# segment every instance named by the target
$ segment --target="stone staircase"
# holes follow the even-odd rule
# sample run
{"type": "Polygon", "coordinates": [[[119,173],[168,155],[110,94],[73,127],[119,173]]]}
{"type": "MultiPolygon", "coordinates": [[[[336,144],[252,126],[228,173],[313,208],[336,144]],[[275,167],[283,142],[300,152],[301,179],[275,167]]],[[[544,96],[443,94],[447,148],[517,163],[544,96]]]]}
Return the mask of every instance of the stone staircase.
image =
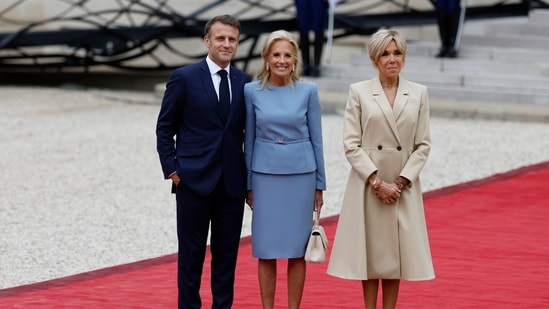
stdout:
{"type": "MultiPolygon", "coordinates": [[[[468,24],[465,24],[458,59],[434,58],[438,48],[438,42],[414,41],[409,43],[406,65],[402,73],[404,78],[424,84],[428,86],[430,96],[435,100],[455,100],[464,102],[490,103],[487,108],[501,107],[507,105],[518,105],[522,110],[531,109],[534,114],[541,112],[546,113],[544,120],[549,121],[549,54],[549,10],[533,10],[528,17],[497,20],[483,23],[481,27],[468,29],[468,24]]],[[[358,48],[350,57],[350,63],[330,63],[323,65],[323,76],[315,79],[324,101],[332,101],[325,104],[337,108],[344,104],[349,84],[378,75],[364,50],[358,48]]]]}

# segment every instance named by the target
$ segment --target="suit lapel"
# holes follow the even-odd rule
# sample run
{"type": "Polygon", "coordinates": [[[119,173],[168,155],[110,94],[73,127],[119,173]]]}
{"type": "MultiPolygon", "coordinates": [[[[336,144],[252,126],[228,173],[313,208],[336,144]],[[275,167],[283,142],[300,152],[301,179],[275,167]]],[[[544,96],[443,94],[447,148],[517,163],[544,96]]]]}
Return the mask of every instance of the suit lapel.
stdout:
{"type": "Polygon", "coordinates": [[[220,102],[219,102],[208,66],[205,59],[204,59],[201,66],[200,73],[200,78],[204,87],[205,92],[209,99],[210,103],[222,121],[225,122],[223,119],[223,115],[220,102]]]}
{"type": "Polygon", "coordinates": [[[231,104],[227,121],[228,123],[233,117],[235,112],[239,110],[239,105],[238,107],[239,102],[243,102],[243,100],[241,100],[242,91],[239,91],[239,89],[242,89],[241,80],[237,74],[235,74],[236,70],[236,69],[231,66],[230,84],[231,90],[231,94],[232,98],[231,100],[231,104]]]}

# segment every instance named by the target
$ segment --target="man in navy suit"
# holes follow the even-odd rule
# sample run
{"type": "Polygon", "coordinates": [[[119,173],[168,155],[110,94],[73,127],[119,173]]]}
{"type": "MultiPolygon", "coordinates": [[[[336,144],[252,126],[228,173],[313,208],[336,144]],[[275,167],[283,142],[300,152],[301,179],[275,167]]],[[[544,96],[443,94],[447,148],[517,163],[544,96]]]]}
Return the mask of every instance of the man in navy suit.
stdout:
{"type": "Polygon", "coordinates": [[[202,302],[199,293],[209,231],[211,227],[210,243],[211,255],[211,286],[213,298],[212,308],[231,308],[233,302],[235,270],[241,231],[246,191],[246,170],[242,146],[243,142],[245,121],[244,84],[250,81],[250,76],[230,65],[238,47],[240,31],[240,23],[234,16],[220,15],[211,19],[205,26],[203,41],[208,50],[208,56],[200,62],[174,70],[167,83],[156,127],[157,147],[164,176],[172,181],[172,191],[176,194],[178,247],[178,308],[201,308],[202,302]],[[230,91],[222,91],[220,69],[227,72],[230,91]],[[220,92],[228,97],[226,101],[227,108],[223,107],[224,100],[219,98],[220,92]]]}

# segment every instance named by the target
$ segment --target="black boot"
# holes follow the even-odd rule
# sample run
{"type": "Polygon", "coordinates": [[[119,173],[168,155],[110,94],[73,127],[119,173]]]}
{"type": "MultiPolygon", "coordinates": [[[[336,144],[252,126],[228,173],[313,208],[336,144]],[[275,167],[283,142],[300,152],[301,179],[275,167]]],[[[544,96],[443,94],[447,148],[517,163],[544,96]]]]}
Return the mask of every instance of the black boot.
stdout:
{"type": "Polygon", "coordinates": [[[314,59],[313,61],[314,65],[311,70],[311,76],[318,77],[321,75],[320,66],[322,54],[322,52],[324,44],[324,32],[322,31],[320,32],[315,33],[314,50],[314,59]]]}
{"type": "Polygon", "coordinates": [[[462,13],[458,10],[454,12],[449,14],[448,15],[448,39],[449,41],[448,46],[448,50],[446,56],[446,57],[451,58],[456,58],[457,56],[456,42],[460,19],[460,13],[462,13]]]}
{"type": "Polygon", "coordinates": [[[308,32],[303,33],[302,31],[300,34],[300,46],[302,57],[303,64],[302,65],[302,74],[305,76],[309,76],[311,73],[310,52],[310,47],[309,49],[310,43],[309,36],[308,32]]]}
{"type": "Polygon", "coordinates": [[[447,20],[448,22],[447,14],[443,13],[438,13],[437,15],[437,19],[439,34],[441,42],[441,46],[436,56],[437,58],[446,57],[448,53],[449,44],[448,29],[448,25],[447,20]]]}

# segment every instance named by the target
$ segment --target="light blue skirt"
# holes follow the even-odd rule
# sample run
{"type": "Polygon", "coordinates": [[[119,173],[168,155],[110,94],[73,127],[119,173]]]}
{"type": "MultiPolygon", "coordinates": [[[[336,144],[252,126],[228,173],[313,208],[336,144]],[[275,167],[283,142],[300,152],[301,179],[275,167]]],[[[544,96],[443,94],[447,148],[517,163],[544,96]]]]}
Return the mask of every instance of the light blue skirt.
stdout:
{"type": "Polygon", "coordinates": [[[316,185],[316,173],[284,175],[264,174],[253,172],[252,177],[253,211],[252,216],[252,253],[253,257],[262,259],[297,258],[304,256],[307,243],[312,226],[314,203],[314,197],[316,185]]]}

